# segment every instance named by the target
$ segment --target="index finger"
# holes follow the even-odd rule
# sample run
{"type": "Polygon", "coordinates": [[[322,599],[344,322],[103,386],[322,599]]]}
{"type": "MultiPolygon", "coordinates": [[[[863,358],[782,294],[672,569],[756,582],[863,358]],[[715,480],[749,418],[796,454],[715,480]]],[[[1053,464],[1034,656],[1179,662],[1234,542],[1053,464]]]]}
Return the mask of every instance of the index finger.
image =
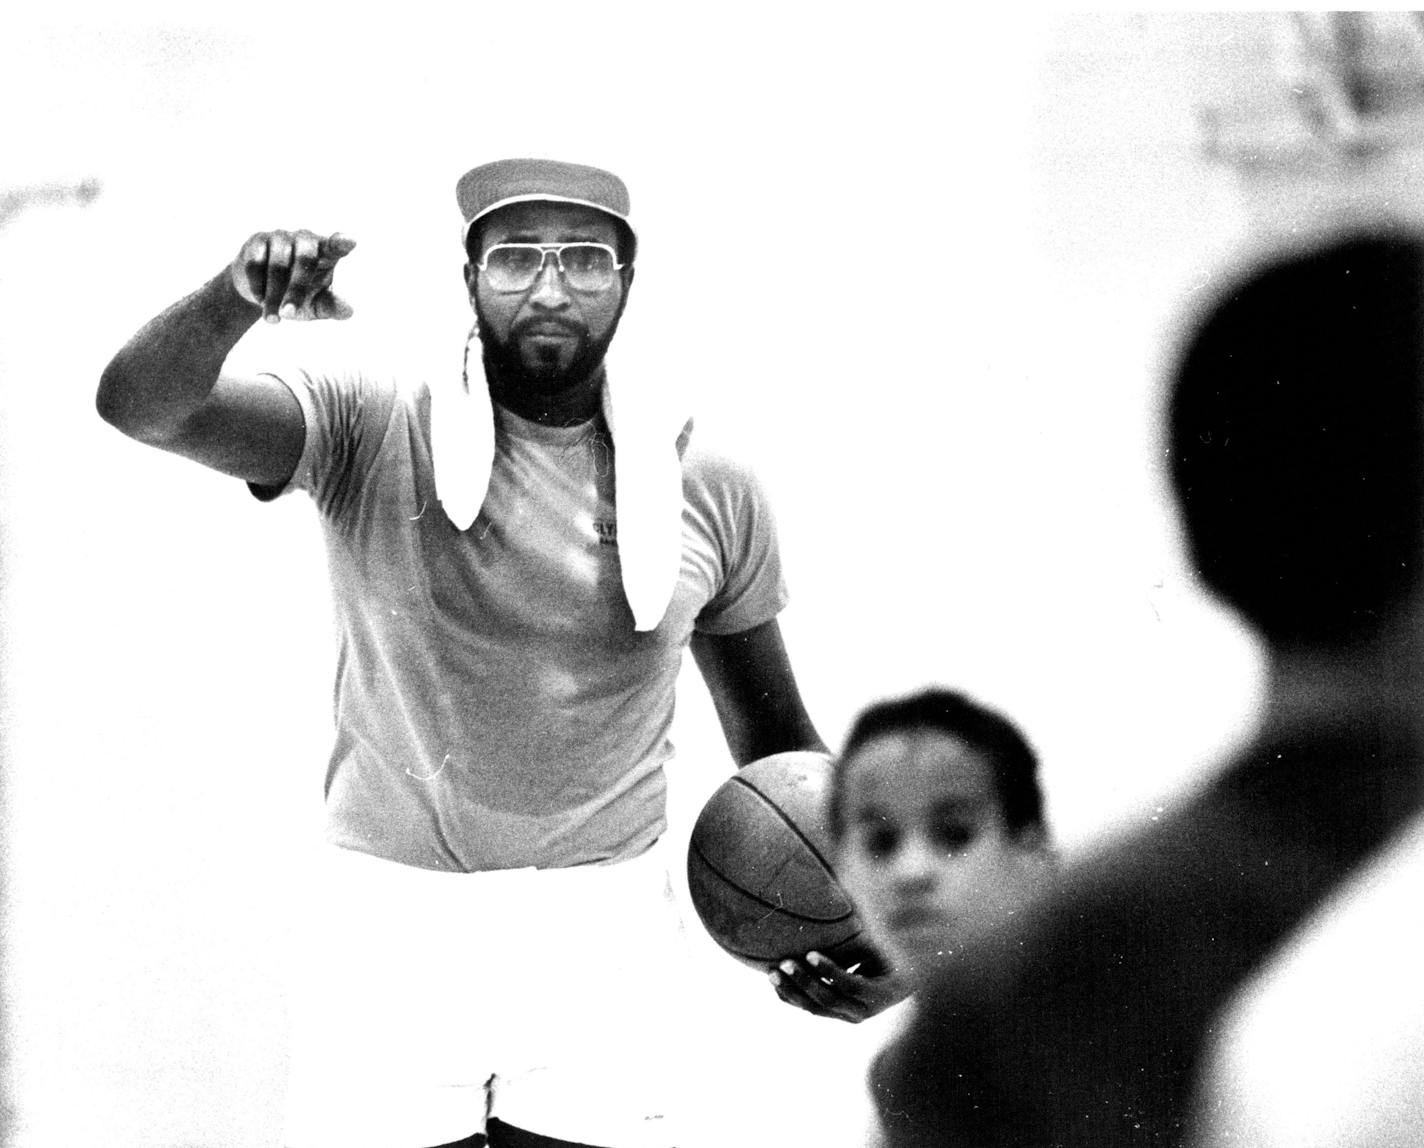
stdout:
{"type": "Polygon", "coordinates": [[[870,944],[861,942],[851,945],[843,945],[837,948],[835,958],[820,949],[805,954],[812,966],[818,963],[834,972],[857,975],[862,978],[873,978],[888,972],[890,966],[883,954],[870,944]]]}
{"type": "Polygon", "coordinates": [[[320,242],[317,259],[318,265],[327,268],[333,267],[339,260],[350,253],[356,245],[356,240],[339,232],[334,232],[320,242]]]}
{"type": "Polygon", "coordinates": [[[866,1015],[872,1015],[909,996],[913,991],[913,981],[892,967],[884,965],[872,954],[845,968],[823,954],[815,951],[806,954],[805,963],[826,991],[838,994],[841,998],[855,1002],[868,1010],[866,1015]]]}
{"type": "Polygon", "coordinates": [[[832,959],[817,951],[810,951],[802,960],[812,970],[812,974],[824,984],[830,986],[854,977],[861,965],[858,961],[845,969],[832,959]]]}

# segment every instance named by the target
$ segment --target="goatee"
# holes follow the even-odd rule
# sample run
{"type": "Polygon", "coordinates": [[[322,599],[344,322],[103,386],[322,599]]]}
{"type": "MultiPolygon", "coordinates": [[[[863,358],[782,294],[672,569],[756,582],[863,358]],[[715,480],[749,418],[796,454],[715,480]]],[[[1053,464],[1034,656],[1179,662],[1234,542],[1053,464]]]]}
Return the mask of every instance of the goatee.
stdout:
{"type": "MultiPolygon", "coordinates": [[[[541,422],[549,407],[563,405],[593,377],[601,372],[603,361],[617,327],[616,320],[601,338],[594,340],[581,324],[560,323],[577,341],[576,349],[567,362],[561,364],[555,354],[543,362],[529,363],[521,351],[520,338],[534,322],[549,323],[549,319],[524,321],[514,325],[504,341],[497,338],[483,319],[477,304],[476,309],[484,370],[492,398],[514,412],[541,422]]],[[[580,419],[591,416],[590,412],[582,414],[580,419]]]]}

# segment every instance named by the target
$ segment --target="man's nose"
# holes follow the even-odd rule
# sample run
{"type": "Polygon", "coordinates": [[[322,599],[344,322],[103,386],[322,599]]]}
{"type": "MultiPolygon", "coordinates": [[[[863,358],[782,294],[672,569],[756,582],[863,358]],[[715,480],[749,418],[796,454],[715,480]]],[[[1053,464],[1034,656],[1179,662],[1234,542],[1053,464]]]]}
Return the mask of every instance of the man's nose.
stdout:
{"type": "Polygon", "coordinates": [[[530,302],[545,308],[556,309],[569,305],[570,299],[559,266],[557,254],[550,252],[546,255],[531,293],[530,302]]]}

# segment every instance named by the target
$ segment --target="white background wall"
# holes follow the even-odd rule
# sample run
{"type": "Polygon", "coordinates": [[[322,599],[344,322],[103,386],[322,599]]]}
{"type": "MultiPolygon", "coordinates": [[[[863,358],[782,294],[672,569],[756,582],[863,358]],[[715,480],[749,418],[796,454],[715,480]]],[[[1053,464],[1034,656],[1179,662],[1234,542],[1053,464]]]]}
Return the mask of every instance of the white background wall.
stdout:
{"type": "MultiPolygon", "coordinates": [[[[359,316],[349,324],[255,330],[238,352],[249,363],[417,343],[457,357],[465,318],[452,182],[470,164],[506,154],[550,154],[606,165],[626,175],[644,238],[638,282],[615,355],[618,368],[690,392],[702,425],[758,464],[777,503],[794,600],[782,623],[809,707],[832,742],[867,700],[934,680],[965,688],[1016,716],[1042,752],[1053,821],[1070,851],[1154,816],[1247,727],[1259,682],[1256,650],[1191,584],[1163,504],[1154,415],[1175,313],[1249,224],[1231,177],[1198,158],[1195,103],[1261,62],[1260,16],[942,15],[932,6],[473,4],[457,19],[402,5],[371,21],[353,7],[301,18],[258,4],[217,20],[157,4],[149,21],[61,17],[7,26],[0,48],[0,177],[7,186],[97,175],[105,190],[90,208],[34,208],[0,231],[0,412],[5,778],[9,1144],[252,1146],[274,1143],[284,1068],[280,970],[291,865],[318,830],[329,700],[330,646],[316,521],[301,499],[262,508],[238,484],[122,440],[93,415],[92,392],[106,359],[143,320],[223,266],[250,231],[273,226],[347,230],[361,244],[341,273],[359,316]]],[[[859,1076],[889,1022],[854,1029],[797,1015],[699,937],[699,992],[718,1003],[729,1029],[707,1036],[729,1141],[748,1145],[857,1143],[859,1076]]],[[[704,693],[690,670],[679,706],[674,833],[730,768],[704,693]]]]}

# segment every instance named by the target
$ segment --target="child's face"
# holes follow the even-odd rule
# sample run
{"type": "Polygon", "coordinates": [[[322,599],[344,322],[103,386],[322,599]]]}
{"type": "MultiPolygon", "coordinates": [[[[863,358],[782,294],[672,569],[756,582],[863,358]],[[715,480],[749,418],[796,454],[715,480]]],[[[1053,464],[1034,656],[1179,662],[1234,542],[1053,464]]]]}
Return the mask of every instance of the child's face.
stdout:
{"type": "Polygon", "coordinates": [[[883,733],[860,746],[844,764],[844,830],[837,873],[856,905],[872,939],[900,970],[913,978],[927,972],[937,956],[951,954],[969,933],[1003,919],[1029,893],[1042,859],[1037,838],[1014,839],[1004,823],[988,759],[955,736],[930,728],[883,733]]]}

